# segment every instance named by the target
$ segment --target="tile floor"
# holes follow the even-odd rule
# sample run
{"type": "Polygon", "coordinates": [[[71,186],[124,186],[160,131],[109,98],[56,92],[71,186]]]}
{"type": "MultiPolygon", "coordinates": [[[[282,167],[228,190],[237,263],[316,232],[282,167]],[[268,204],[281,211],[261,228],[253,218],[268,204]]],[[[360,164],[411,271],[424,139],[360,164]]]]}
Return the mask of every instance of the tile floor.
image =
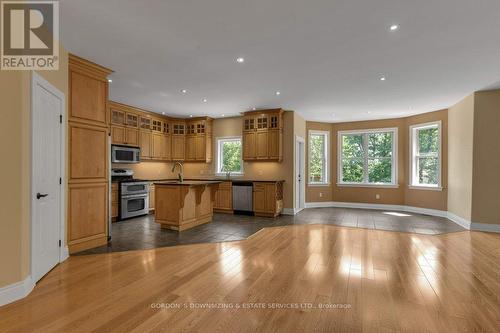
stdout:
{"type": "Polygon", "coordinates": [[[112,240],[108,245],[81,252],[77,255],[93,254],[144,249],[207,242],[231,241],[244,239],[265,227],[302,224],[327,224],[341,226],[415,233],[432,235],[466,230],[446,218],[403,212],[388,212],[377,210],[373,210],[338,208],[316,208],[314,209],[306,209],[294,216],[281,216],[277,218],[265,218],[239,215],[215,214],[212,222],[181,232],[162,230],[158,224],[154,223],[154,215],[145,216],[114,223],[112,229],[112,240]]]}

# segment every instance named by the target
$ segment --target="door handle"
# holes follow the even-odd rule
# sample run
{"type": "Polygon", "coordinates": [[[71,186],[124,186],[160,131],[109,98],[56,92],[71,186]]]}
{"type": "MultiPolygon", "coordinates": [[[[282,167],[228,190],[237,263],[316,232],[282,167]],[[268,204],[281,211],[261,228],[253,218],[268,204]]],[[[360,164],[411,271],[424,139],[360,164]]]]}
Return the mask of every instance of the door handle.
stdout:
{"type": "Polygon", "coordinates": [[[37,193],[36,197],[39,201],[40,198],[47,197],[48,195],[49,194],[45,194],[37,193]]]}

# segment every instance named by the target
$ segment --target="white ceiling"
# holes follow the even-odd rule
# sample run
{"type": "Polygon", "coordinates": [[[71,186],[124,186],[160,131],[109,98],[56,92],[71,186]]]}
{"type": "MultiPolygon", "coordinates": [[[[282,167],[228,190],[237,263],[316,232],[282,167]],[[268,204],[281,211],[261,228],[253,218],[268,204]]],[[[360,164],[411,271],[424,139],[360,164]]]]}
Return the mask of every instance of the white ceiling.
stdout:
{"type": "Polygon", "coordinates": [[[475,90],[500,87],[500,0],[178,0],[61,0],[61,33],[64,46],[71,52],[113,69],[110,99],[174,116],[207,115],[217,117],[235,115],[252,107],[262,108],[281,107],[299,112],[305,119],[329,122],[394,117],[431,111],[448,107],[475,90]],[[396,32],[388,29],[393,23],[401,26],[396,32]],[[235,63],[238,56],[246,58],[243,64],[235,63]],[[387,81],[379,81],[383,75],[387,81]]]}

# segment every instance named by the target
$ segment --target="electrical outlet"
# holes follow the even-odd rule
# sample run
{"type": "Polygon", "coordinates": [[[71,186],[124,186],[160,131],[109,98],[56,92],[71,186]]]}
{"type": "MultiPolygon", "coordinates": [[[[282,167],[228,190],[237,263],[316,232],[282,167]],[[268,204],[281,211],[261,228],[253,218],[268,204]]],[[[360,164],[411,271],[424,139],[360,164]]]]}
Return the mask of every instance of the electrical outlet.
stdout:
{"type": "Polygon", "coordinates": [[[204,170],[202,170],[204,169],[200,170],[200,175],[203,175],[204,174],[204,170]]]}
{"type": "Polygon", "coordinates": [[[262,176],[263,175],[263,171],[261,170],[259,170],[258,173],[259,176],[262,176]]]}
{"type": "Polygon", "coordinates": [[[321,191],[319,194],[320,199],[321,198],[323,197],[323,193],[321,191]]]}
{"type": "Polygon", "coordinates": [[[380,198],[380,194],[376,194],[375,197],[378,201],[380,198]]]}

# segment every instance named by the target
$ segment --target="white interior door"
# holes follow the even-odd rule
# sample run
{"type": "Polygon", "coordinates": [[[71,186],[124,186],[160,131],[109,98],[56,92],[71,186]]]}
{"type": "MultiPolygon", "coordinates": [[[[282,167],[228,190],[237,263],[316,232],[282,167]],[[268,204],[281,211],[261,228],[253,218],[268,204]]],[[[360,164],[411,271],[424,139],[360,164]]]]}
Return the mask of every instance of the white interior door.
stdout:
{"type": "Polygon", "coordinates": [[[62,216],[61,209],[62,169],[61,165],[62,153],[62,130],[61,117],[64,112],[64,95],[37,74],[33,72],[32,87],[32,194],[32,237],[31,262],[33,283],[37,281],[53,268],[60,261],[60,248],[62,216]]]}
{"type": "Polygon", "coordinates": [[[296,204],[295,206],[297,210],[302,210],[305,205],[305,166],[304,168],[305,162],[305,143],[303,138],[297,137],[296,140],[296,200],[296,204]]]}

